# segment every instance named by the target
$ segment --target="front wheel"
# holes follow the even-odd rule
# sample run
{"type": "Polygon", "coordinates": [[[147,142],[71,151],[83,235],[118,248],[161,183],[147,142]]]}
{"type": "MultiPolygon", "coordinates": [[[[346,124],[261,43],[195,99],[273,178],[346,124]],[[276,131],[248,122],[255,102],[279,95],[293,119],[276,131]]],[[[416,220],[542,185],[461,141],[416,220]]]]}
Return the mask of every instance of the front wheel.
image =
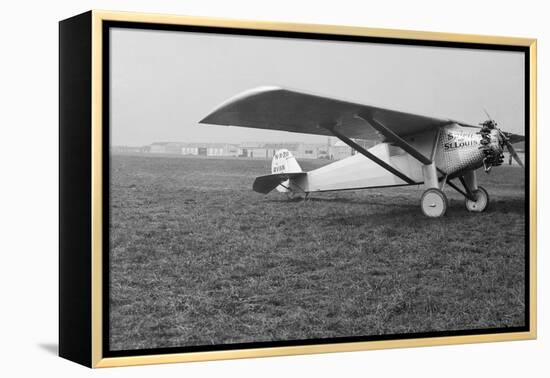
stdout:
{"type": "Polygon", "coordinates": [[[468,211],[473,212],[481,212],[485,211],[488,206],[489,202],[489,196],[487,191],[482,187],[480,186],[476,189],[472,193],[476,201],[465,198],[465,205],[468,211]]]}
{"type": "Polygon", "coordinates": [[[447,209],[448,205],[448,201],[446,196],[440,189],[434,188],[430,188],[423,193],[421,200],[421,207],[422,211],[426,216],[435,218],[440,217],[444,215],[447,209]]]}

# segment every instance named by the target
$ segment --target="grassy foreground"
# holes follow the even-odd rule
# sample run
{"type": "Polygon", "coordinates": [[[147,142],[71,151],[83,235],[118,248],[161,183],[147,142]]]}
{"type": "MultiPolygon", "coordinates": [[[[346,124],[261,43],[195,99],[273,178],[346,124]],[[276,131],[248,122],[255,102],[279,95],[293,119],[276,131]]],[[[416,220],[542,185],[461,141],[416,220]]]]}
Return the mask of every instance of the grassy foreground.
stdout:
{"type": "MultiPolygon", "coordinates": [[[[449,188],[450,208],[442,219],[428,219],[422,215],[419,205],[422,187],[409,187],[315,194],[306,202],[287,199],[279,192],[264,196],[251,191],[253,177],[269,173],[268,162],[259,160],[213,159],[113,155],[111,164],[110,341],[112,350],[251,342],[518,326],[524,325],[524,239],[525,231],[523,170],[516,167],[498,167],[489,175],[478,172],[479,181],[489,192],[492,204],[486,213],[468,214],[461,197],[449,188]]],[[[304,170],[310,170],[326,162],[300,162],[304,170]]]]}

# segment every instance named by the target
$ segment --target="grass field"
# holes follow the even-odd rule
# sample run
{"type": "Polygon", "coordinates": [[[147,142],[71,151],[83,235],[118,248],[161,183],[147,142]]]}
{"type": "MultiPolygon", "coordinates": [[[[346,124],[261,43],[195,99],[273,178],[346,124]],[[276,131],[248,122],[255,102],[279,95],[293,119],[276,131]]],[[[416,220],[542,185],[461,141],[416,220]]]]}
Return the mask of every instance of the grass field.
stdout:
{"type": "MultiPolygon", "coordinates": [[[[491,195],[491,207],[483,214],[467,213],[462,197],[449,188],[450,208],[442,219],[428,219],[422,215],[419,205],[422,187],[408,187],[313,194],[308,201],[288,200],[279,192],[264,196],[251,191],[253,177],[269,173],[269,162],[258,160],[219,159],[114,155],[111,162],[110,341],[112,350],[234,343],[520,326],[524,325],[524,239],[525,231],[523,170],[515,167],[498,167],[489,175],[478,172],[479,181],[491,195]]],[[[326,162],[300,160],[303,170],[310,170],[326,162]]]]}

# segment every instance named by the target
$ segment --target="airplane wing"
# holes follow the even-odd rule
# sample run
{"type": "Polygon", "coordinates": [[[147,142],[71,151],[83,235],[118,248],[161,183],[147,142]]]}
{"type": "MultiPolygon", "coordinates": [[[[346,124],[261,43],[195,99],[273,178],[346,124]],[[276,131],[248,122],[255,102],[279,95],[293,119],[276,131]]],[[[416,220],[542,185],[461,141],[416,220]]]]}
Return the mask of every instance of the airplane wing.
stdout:
{"type": "Polygon", "coordinates": [[[441,127],[453,123],[458,123],[464,126],[477,127],[448,119],[434,118],[330,98],[315,95],[277,87],[259,87],[242,93],[222,104],[202,120],[199,123],[246,127],[331,136],[334,134],[323,125],[338,125],[338,131],[349,138],[372,140],[392,140],[387,133],[381,133],[380,124],[397,136],[406,136],[441,127]]]}

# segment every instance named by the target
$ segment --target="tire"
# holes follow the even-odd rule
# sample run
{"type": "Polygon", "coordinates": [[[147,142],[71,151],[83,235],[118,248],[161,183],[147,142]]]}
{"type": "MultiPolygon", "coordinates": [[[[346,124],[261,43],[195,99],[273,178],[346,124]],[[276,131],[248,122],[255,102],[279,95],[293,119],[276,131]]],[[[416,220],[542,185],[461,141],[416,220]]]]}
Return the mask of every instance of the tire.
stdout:
{"type": "Polygon", "coordinates": [[[477,201],[473,201],[467,198],[465,200],[465,205],[468,211],[473,212],[482,212],[486,210],[489,204],[489,196],[487,191],[483,187],[479,186],[473,193],[477,201]]]}
{"type": "Polygon", "coordinates": [[[421,209],[425,216],[433,218],[437,218],[443,216],[446,212],[448,205],[448,200],[446,196],[440,189],[434,188],[430,188],[424,192],[421,198],[421,209]]]}

